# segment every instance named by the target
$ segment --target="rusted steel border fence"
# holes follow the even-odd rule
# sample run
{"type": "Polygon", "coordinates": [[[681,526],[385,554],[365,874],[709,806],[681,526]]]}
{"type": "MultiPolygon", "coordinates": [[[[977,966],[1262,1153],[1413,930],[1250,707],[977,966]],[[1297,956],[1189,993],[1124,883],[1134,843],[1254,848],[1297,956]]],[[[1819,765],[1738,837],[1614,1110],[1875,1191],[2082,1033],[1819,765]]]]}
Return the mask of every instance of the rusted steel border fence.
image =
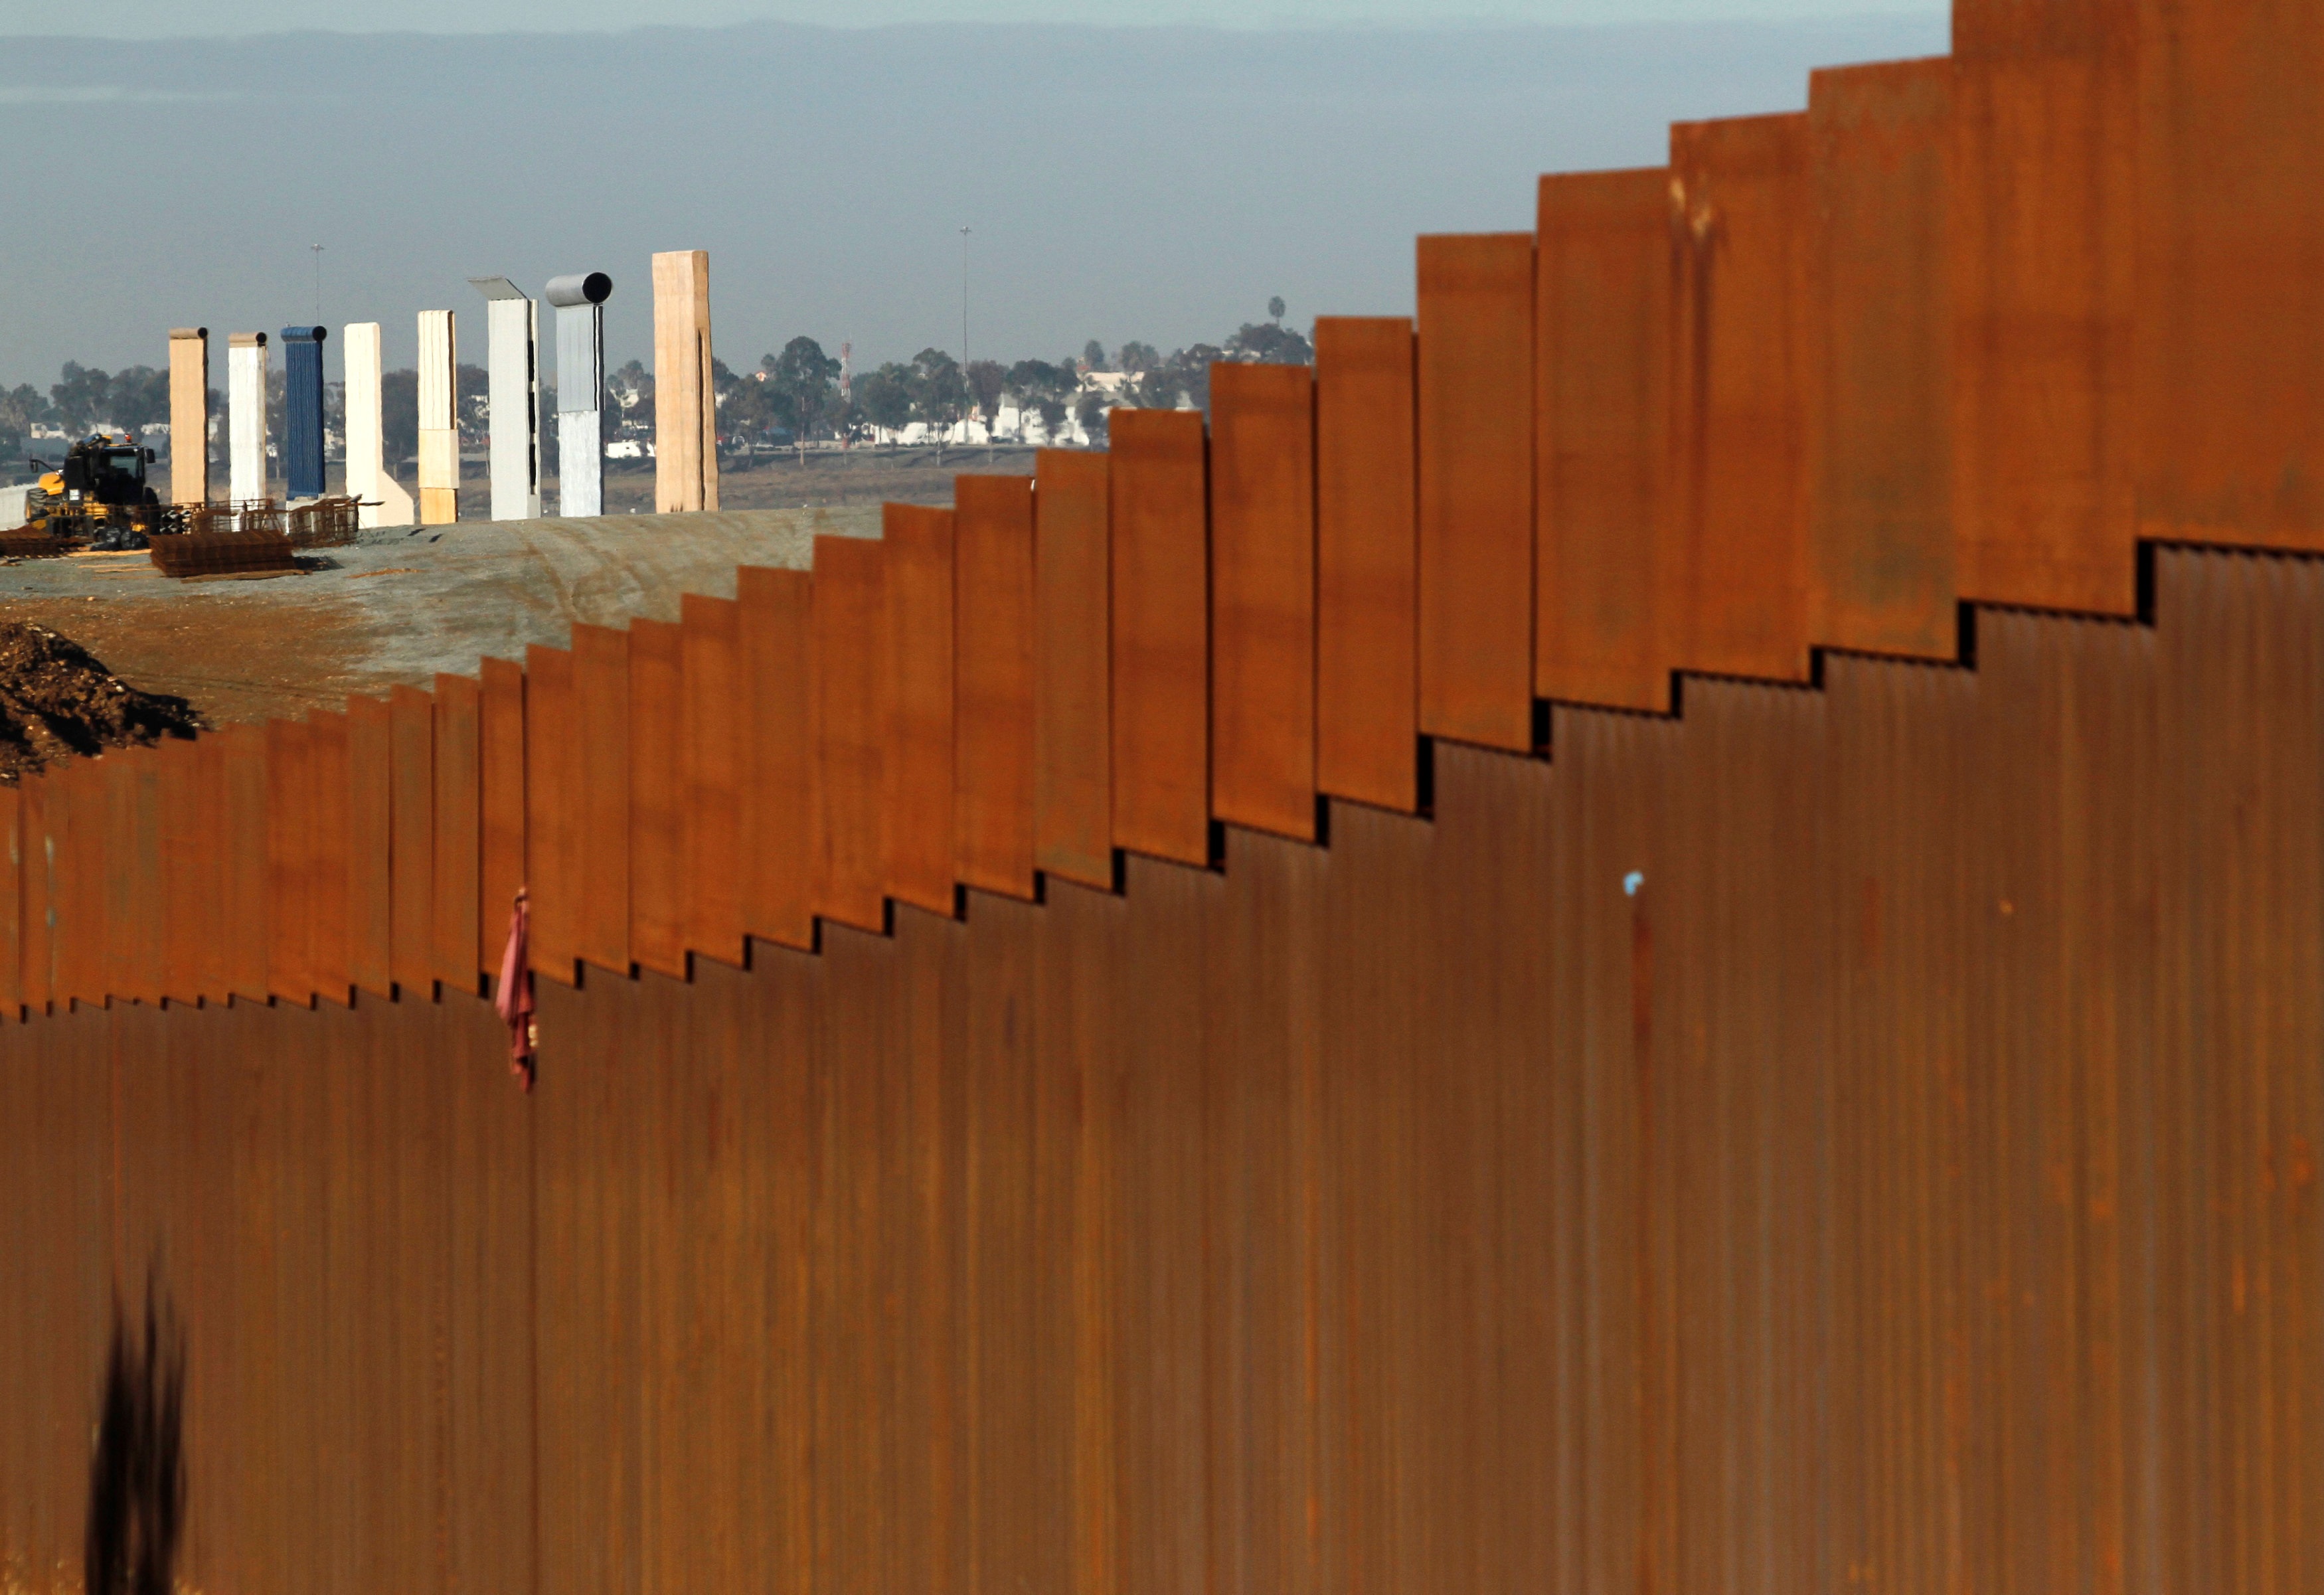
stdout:
{"type": "Polygon", "coordinates": [[[158,1224],[219,1268],[195,1383],[235,1498],[202,1508],[216,1587],[491,1581],[620,1591],[689,1578],[862,1587],[1789,1587],[1794,1583],[2301,1587],[2318,1577],[2319,1416],[2314,572],[2302,561],[2163,554],[2159,626],[2034,620],[1964,604],[2140,615],[2140,539],[2324,551],[2324,99],[2306,92],[2324,18],[2251,0],[2029,6],[1964,3],[1953,59],[1818,73],[1806,114],[1680,125],[1666,170],[1544,179],[1536,233],[1421,240],[1417,320],[1324,320],[1314,372],[1221,369],[1211,415],[1118,411],[1111,455],[1045,454],[1033,479],[964,485],[953,511],[893,509],[881,541],[823,540],[813,572],[744,571],[737,596],[317,715],[79,763],[1,795],[0,1005],[28,1016],[5,1036],[10,1231],[23,1412],[6,1464],[8,1565],[43,1588],[63,1553],[83,1321],[158,1224]],[[481,987],[518,883],[530,882],[550,1056],[537,1114],[481,1092],[481,987]]]}
{"type": "Polygon", "coordinates": [[[545,1060],[531,1097],[508,1081],[497,1020],[479,1000],[111,1007],[15,1028],[1,1065],[0,1535],[17,1588],[68,1590],[107,1291],[158,1261],[189,1330],[190,1588],[251,1591],[772,1590],[968,1590],[1800,1589],[2310,1589],[2324,1562],[2324,1340],[2316,1162],[2324,1104],[2324,561],[2183,551],[2161,558],[2155,627],[1999,613],[1979,617],[1976,670],[1835,658],[1821,690],[1692,682],[1684,720],[1560,709],[1551,762],[1440,744],[1429,819],[1333,802],[1326,846],[1235,827],[1220,871],[1130,857],[1119,892],[1049,879],[1041,901],[976,889],[963,916],[899,906],[887,935],[827,925],[816,954],[758,940],[748,963],[544,986],[545,1060]]]}

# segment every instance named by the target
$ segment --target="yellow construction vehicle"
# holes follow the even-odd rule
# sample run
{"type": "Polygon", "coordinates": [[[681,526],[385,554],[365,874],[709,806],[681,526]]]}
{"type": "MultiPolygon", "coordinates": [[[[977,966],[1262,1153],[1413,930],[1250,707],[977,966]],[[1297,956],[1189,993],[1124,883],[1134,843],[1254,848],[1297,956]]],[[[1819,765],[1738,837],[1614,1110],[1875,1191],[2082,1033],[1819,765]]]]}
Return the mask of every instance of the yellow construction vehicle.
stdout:
{"type": "Polygon", "coordinates": [[[98,432],[71,446],[60,466],[38,458],[29,463],[42,474],[24,495],[26,530],[44,531],[53,538],[85,539],[97,549],[137,549],[153,533],[175,530],[173,507],[163,506],[146,479],[147,467],[154,462],[153,450],[138,447],[128,434],[116,438],[98,432]]]}

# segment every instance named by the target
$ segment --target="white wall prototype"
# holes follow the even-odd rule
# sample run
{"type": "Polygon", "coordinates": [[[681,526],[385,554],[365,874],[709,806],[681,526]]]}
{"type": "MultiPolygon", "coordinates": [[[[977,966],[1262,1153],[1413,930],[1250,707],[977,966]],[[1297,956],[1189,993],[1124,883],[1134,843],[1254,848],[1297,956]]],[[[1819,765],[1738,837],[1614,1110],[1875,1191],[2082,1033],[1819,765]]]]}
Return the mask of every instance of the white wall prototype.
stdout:
{"type": "Polygon", "coordinates": [[[267,497],[267,416],[266,412],[267,335],[260,332],[230,334],[228,355],[229,498],[238,503],[267,497]]]}
{"type": "Polygon", "coordinates": [[[558,276],[546,283],[543,295],[555,309],[559,494],[558,513],[567,516],[596,516],[603,513],[603,305],[613,289],[610,277],[601,272],[558,276]]]}
{"type": "Polygon", "coordinates": [[[345,327],[346,493],[358,501],[358,522],[364,528],[408,526],[415,522],[414,502],[385,466],[382,395],[383,362],[381,326],[376,323],[356,323],[345,327]]]}
{"type": "Polygon", "coordinates": [[[491,519],[497,521],[537,518],[540,512],[538,430],[537,305],[505,277],[469,279],[487,301],[487,388],[491,519]]]}

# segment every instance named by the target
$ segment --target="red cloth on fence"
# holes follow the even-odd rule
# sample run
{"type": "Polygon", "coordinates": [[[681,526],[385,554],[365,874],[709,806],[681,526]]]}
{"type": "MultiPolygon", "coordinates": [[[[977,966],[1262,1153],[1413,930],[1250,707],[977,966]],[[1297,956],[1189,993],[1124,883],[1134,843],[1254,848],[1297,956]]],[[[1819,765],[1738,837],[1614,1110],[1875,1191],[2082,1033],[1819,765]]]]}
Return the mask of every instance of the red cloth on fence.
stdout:
{"type": "Polygon", "coordinates": [[[495,1009],[510,1029],[511,1073],[520,1078],[528,1093],[533,1085],[537,1037],[534,1020],[534,997],[532,974],[529,967],[529,912],[527,890],[521,888],[515,897],[495,999],[495,1009]]]}

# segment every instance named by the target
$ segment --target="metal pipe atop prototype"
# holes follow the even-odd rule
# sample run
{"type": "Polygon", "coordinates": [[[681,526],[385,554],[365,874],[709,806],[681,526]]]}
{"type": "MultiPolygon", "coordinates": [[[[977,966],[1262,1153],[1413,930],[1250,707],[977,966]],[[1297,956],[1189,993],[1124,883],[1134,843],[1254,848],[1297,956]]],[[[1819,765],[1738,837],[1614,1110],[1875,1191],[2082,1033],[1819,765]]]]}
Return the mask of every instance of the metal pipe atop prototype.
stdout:
{"type": "Polygon", "coordinates": [[[560,492],[558,512],[567,517],[603,514],[603,305],[613,289],[611,277],[603,272],[593,272],[553,277],[545,286],[544,297],[556,311],[558,431],[560,492]]]}
{"type": "Polygon", "coordinates": [[[538,430],[537,305],[505,277],[469,278],[469,282],[487,300],[489,473],[493,521],[537,519],[540,512],[538,430]]]}

